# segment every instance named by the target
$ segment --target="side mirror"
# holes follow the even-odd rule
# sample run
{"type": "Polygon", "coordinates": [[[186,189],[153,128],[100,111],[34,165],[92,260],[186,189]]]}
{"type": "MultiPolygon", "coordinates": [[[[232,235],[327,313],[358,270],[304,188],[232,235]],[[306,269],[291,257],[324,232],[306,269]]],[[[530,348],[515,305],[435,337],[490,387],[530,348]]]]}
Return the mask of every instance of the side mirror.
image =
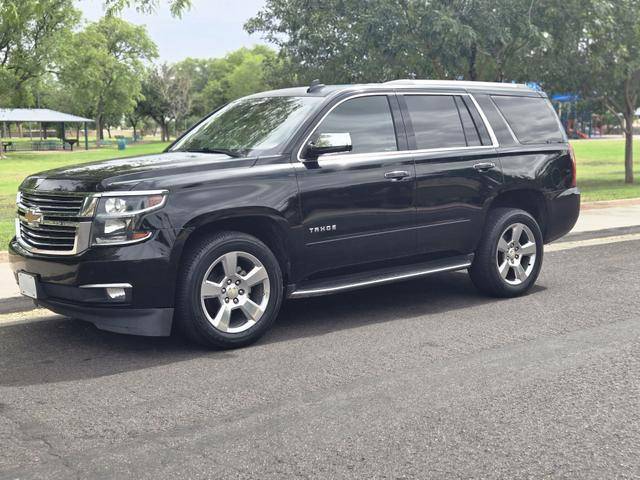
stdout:
{"type": "Polygon", "coordinates": [[[352,151],[353,148],[350,133],[322,133],[315,140],[307,145],[304,158],[309,161],[316,161],[318,157],[325,154],[347,152],[352,151]]]}

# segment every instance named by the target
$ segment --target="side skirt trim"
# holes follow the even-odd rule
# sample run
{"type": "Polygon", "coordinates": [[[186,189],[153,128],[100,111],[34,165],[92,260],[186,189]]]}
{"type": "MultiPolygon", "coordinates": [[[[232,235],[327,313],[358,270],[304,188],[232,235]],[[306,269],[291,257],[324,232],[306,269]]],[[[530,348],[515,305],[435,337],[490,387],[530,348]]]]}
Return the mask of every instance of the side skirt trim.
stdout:
{"type": "Polygon", "coordinates": [[[362,274],[357,277],[345,278],[336,279],[332,286],[328,281],[323,281],[321,285],[304,284],[289,294],[289,298],[300,298],[318,296],[336,293],[363,288],[376,285],[402,281],[438,273],[460,270],[470,267],[473,260],[473,255],[469,255],[464,261],[460,261],[460,257],[456,257],[456,263],[443,264],[441,261],[436,265],[430,266],[423,264],[417,266],[413,269],[405,269],[402,271],[371,272],[369,278],[363,278],[362,274]]]}

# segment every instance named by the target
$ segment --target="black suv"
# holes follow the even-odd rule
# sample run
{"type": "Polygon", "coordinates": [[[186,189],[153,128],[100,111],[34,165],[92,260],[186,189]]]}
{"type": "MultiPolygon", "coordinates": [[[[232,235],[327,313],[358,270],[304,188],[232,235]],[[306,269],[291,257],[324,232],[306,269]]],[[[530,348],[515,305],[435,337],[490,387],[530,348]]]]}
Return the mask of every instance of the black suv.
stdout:
{"type": "Polygon", "coordinates": [[[238,347],[256,340],[272,325],[284,299],[321,295],[466,268],[478,289],[493,296],[512,297],[530,290],[540,271],[544,245],[569,232],[578,218],[580,201],[572,150],[547,96],[522,85],[466,82],[396,81],[383,84],[294,88],[256,94],[227,104],[197,124],[161,154],[86,164],[36,174],[23,181],[18,196],[17,236],[10,244],[10,259],[22,292],[56,313],[91,321],[100,329],[132,334],[162,336],[177,328],[196,341],[219,347],[238,347]]]}

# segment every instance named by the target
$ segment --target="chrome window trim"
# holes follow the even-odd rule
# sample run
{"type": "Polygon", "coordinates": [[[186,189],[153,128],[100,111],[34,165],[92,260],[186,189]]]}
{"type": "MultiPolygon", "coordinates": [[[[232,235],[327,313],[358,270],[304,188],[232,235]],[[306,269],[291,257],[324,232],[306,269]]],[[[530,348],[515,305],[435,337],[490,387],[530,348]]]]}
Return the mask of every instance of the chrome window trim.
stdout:
{"type": "Polygon", "coordinates": [[[493,145],[470,146],[460,147],[447,147],[426,149],[404,150],[374,152],[355,154],[328,154],[320,156],[318,161],[336,160],[341,162],[347,159],[354,161],[377,160],[390,158],[401,157],[413,154],[433,154],[457,151],[463,151],[483,149],[495,149],[499,147],[499,143],[493,129],[484,112],[472,94],[468,92],[428,92],[396,91],[377,91],[352,95],[339,101],[326,112],[315,125],[311,131],[305,138],[297,152],[297,164],[304,164],[305,160],[302,157],[302,152],[310,139],[328,115],[332,113],[334,109],[346,101],[361,97],[374,96],[403,95],[428,95],[465,96],[469,97],[476,108],[486,128],[493,145]]]}
{"type": "Polygon", "coordinates": [[[499,143],[491,125],[488,120],[484,112],[472,94],[465,92],[457,92],[453,93],[447,92],[401,92],[400,95],[425,96],[432,96],[430,95],[439,96],[465,96],[469,97],[479,113],[491,140],[492,144],[489,145],[458,147],[450,147],[426,149],[414,150],[412,151],[427,152],[441,150],[464,149],[489,148],[499,148],[499,143]]]}
{"type": "MultiPolygon", "coordinates": [[[[357,98],[375,96],[382,96],[386,97],[389,95],[395,95],[394,91],[391,90],[387,91],[381,91],[362,93],[351,95],[335,103],[320,119],[315,125],[309,134],[305,138],[297,152],[297,158],[298,162],[305,162],[301,155],[304,148],[308,143],[311,137],[316,131],[329,114],[330,114],[339,106],[345,102],[357,98]]],[[[346,157],[345,156],[353,157],[356,155],[368,155],[377,154],[377,152],[370,152],[372,153],[355,154],[351,155],[337,154],[322,155],[319,159],[326,156],[330,156],[334,158],[338,156],[346,157]]],[[[385,152],[385,151],[378,153],[393,153],[395,154],[402,151],[397,150],[385,152]]],[[[393,119],[391,106],[389,106],[389,113],[393,119]]]]}

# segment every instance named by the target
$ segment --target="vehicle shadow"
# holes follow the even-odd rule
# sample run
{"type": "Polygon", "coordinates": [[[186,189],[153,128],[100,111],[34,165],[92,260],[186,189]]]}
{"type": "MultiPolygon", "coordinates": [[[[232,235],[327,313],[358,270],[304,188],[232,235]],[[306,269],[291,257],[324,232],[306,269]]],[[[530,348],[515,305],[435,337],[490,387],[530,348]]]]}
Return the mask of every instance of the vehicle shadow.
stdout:
{"type": "MultiPolygon", "coordinates": [[[[208,355],[223,363],[237,356],[233,351],[213,351],[189,343],[181,337],[159,338],[137,337],[104,332],[85,322],[55,317],[49,320],[0,327],[0,386],[24,386],[94,378],[182,362],[208,355]]],[[[485,297],[477,292],[465,274],[448,273],[411,281],[329,296],[297,300],[286,302],[277,323],[258,344],[265,345],[282,342],[406,318],[434,315],[451,310],[469,309],[469,315],[473,315],[474,307],[499,300],[485,297]]],[[[543,291],[544,287],[536,285],[531,294],[543,291]]]]}
{"type": "MultiPolygon", "coordinates": [[[[283,307],[277,323],[261,342],[265,343],[286,341],[302,337],[327,334],[335,331],[354,328],[378,323],[396,321],[406,318],[436,315],[445,312],[464,309],[469,309],[469,314],[473,315],[473,308],[484,304],[512,300],[487,297],[479,292],[474,286],[466,273],[454,272],[434,275],[425,278],[326,296],[289,301],[283,307]]],[[[546,290],[545,286],[535,285],[528,295],[533,295],[546,290]]]]}

